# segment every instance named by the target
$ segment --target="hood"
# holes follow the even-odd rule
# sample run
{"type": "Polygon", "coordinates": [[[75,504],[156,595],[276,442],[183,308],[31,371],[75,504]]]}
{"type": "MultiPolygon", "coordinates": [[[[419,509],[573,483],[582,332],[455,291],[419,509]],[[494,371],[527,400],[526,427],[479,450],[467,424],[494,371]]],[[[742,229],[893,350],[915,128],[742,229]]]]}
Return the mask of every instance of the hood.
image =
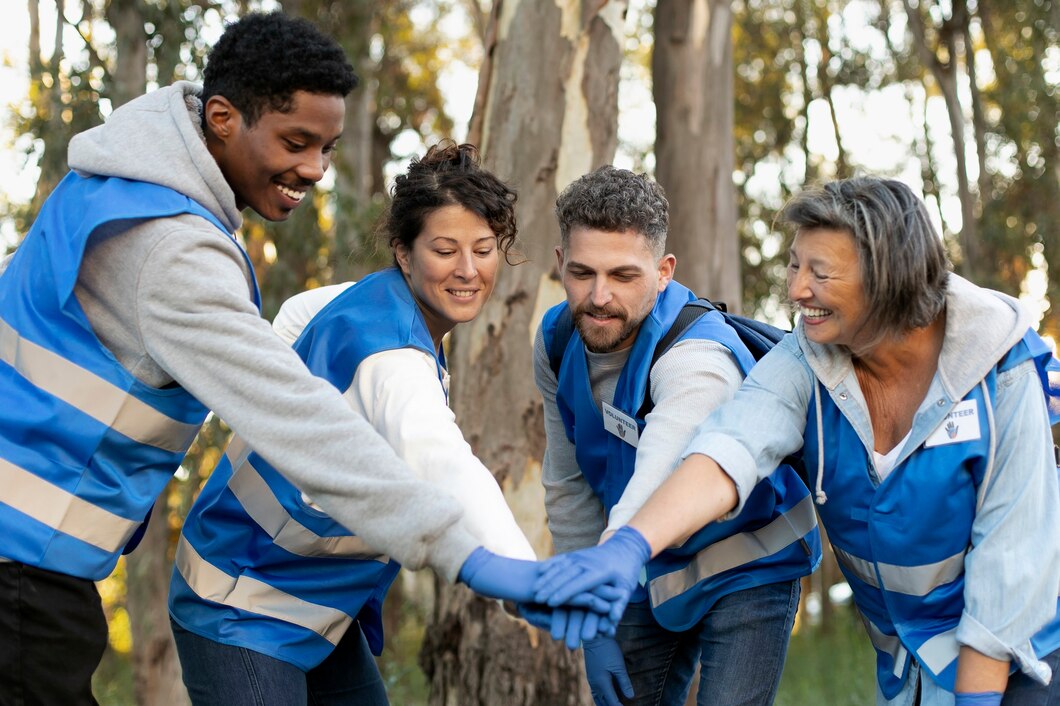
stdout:
{"type": "MultiPolygon", "coordinates": [[[[1032,327],[1032,321],[1016,299],[1002,293],[979,287],[951,272],[947,278],[946,301],[946,326],[938,368],[939,379],[950,399],[962,399],[1032,327]]],[[[833,390],[850,371],[850,354],[846,349],[838,346],[816,344],[806,338],[801,320],[795,330],[800,345],[813,372],[826,387],[833,390]]]]}
{"type": "Polygon", "coordinates": [[[206,146],[201,125],[202,104],[199,97],[201,90],[196,84],[182,81],[142,96],[116,109],[104,124],[79,134],[71,140],[68,153],[68,166],[82,175],[110,176],[158,184],[176,190],[201,204],[233,231],[241,225],[242,219],[232,191],[206,146]]]}

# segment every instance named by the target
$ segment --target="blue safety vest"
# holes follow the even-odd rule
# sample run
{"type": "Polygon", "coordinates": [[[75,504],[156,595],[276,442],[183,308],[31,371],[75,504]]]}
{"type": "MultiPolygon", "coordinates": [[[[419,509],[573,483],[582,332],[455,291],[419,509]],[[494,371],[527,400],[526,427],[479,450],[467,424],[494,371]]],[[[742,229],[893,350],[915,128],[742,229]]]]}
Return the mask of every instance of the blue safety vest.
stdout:
{"type": "MultiPolygon", "coordinates": [[[[992,414],[998,374],[1032,358],[1045,382],[1051,357],[1048,346],[1031,330],[967,396],[938,411],[945,424],[892,471],[877,488],[871,479],[869,453],[852,426],[828,394],[821,395],[821,427],[825,431],[823,483],[829,500],[818,507],[838,562],[852,590],[854,600],[877,654],[877,678],[884,697],[894,698],[903,687],[912,657],[941,688],[954,691],[959,646],[954,636],[964,608],[964,557],[970,546],[978,490],[987,469],[991,440],[988,413],[992,414]],[[984,399],[984,386],[991,399],[984,399]]],[[[1056,618],[1031,639],[1039,658],[1060,647],[1060,619],[1056,618]]],[[[815,400],[811,400],[805,433],[804,458],[817,459],[820,447],[815,400]]],[[[816,479],[816,463],[810,471],[816,479]]]]}
{"type": "Polygon", "coordinates": [[[122,230],[148,220],[188,213],[203,217],[231,238],[221,223],[201,205],[168,187],[116,178],[84,177],[70,172],[54,190],[0,280],[0,546],[0,556],[41,568],[92,580],[105,578],[185,455],[208,410],[181,387],[155,389],[134,378],[99,341],[73,292],[88,239],[97,229],[122,230]]]}
{"type": "MultiPolygon", "coordinates": [[[[293,664],[306,671],[324,661],[356,618],[376,655],[383,647],[380,611],[386,593],[400,566],[367,546],[358,536],[306,502],[300,491],[238,437],[232,441],[185,520],[170,589],[170,614],[184,628],[222,643],[245,647],[293,664]]],[[[348,389],[361,362],[379,352],[403,348],[418,349],[435,358],[441,385],[445,359],[436,351],[423,318],[400,271],[391,268],[366,277],[331,300],[309,323],[293,346],[311,371],[343,392],[348,389]]]]}
{"type": "MultiPolygon", "coordinates": [[[[653,612],[660,625],[675,631],[685,630],[700,621],[718,599],[733,592],[776,582],[792,580],[812,573],[821,559],[821,544],[809,490],[789,465],[782,465],[753,489],[741,513],[732,519],[705,525],[679,548],[664,551],[647,565],[648,586],[653,612]]],[[[584,346],[576,330],[566,348],[558,377],[557,403],[568,439],[575,445],[575,454],[581,472],[608,513],[618,501],[635,470],[636,447],[605,429],[602,412],[593,399],[584,346]]],[[[690,290],[671,281],[641,325],[620,376],[611,405],[636,422],[638,434],[644,431],[645,420],[637,416],[648,394],[652,354],[685,304],[696,298],[690,290]]],[[[731,351],[745,376],[755,362],[736,334],[717,311],[708,312],[696,320],[677,340],[693,338],[716,341],[731,351]]],[[[564,303],[548,310],[542,324],[545,348],[549,349],[564,303]]]]}

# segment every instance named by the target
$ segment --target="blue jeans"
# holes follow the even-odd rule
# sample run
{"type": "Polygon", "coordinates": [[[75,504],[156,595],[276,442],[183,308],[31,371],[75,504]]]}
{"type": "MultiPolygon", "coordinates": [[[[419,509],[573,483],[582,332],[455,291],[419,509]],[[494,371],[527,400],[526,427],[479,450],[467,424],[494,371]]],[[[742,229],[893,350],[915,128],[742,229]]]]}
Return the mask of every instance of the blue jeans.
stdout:
{"type": "Polygon", "coordinates": [[[1042,659],[1052,668],[1053,676],[1050,685],[1042,685],[1036,682],[1020,670],[1010,676],[1004,694],[1002,706],[1060,706],[1060,648],[1042,659]]]}
{"type": "Polygon", "coordinates": [[[246,648],[223,644],[190,632],[171,621],[182,670],[183,679],[194,706],[389,706],[383,681],[362,632],[356,622],[351,626],[333,652],[320,665],[306,672],[292,664],[246,648]]]}
{"type": "Polygon", "coordinates": [[[696,625],[687,631],[677,633],[666,630],[655,621],[647,602],[630,604],[616,633],[636,695],[633,700],[622,702],[636,706],[681,706],[685,702],[698,661],[701,669],[697,706],[769,706],[773,702],[781,676],[790,634],[799,602],[800,584],[795,580],[738,591],[720,599],[696,625]]]}

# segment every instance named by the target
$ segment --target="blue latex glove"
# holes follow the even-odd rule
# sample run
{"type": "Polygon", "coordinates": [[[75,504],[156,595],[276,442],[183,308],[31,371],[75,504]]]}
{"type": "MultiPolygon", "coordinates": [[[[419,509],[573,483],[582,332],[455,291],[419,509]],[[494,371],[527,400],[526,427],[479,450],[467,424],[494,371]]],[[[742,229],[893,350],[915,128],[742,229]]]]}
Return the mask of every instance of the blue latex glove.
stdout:
{"type": "Polygon", "coordinates": [[[594,588],[590,591],[579,593],[569,598],[564,604],[569,607],[584,608],[598,613],[602,616],[608,614],[614,601],[624,596],[626,592],[606,584],[594,588]]]}
{"type": "Polygon", "coordinates": [[[533,626],[541,630],[550,631],[552,622],[554,609],[542,604],[532,603],[518,603],[517,610],[520,616],[533,626]]]}
{"type": "Polygon", "coordinates": [[[506,558],[492,553],[482,547],[478,547],[471,554],[460,569],[458,580],[480,595],[523,603],[532,602],[534,593],[533,587],[540,574],[543,565],[538,562],[506,558]]]}
{"type": "Polygon", "coordinates": [[[595,706],[622,706],[614,687],[616,680],[623,695],[628,699],[635,696],[619,645],[613,638],[601,637],[584,642],[584,655],[587,678],[595,706]]]}
{"type": "Polygon", "coordinates": [[[576,608],[557,607],[553,610],[550,634],[554,640],[564,640],[567,647],[571,650],[577,649],[583,641],[595,638],[599,632],[600,615],[594,612],[576,608]]]}
{"type": "Polygon", "coordinates": [[[615,625],[619,622],[630,597],[639,585],[639,578],[644,565],[650,557],[650,547],[642,535],[632,527],[624,526],[602,544],[594,547],[556,556],[544,562],[542,574],[534,586],[534,601],[556,606],[566,603],[577,594],[590,591],[602,586],[609,585],[618,590],[609,612],[610,619],[615,625]]]}
{"type": "Polygon", "coordinates": [[[551,634],[554,640],[563,640],[569,649],[573,650],[578,648],[581,643],[581,630],[587,614],[583,609],[570,609],[558,608],[554,610],[551,634]]]}
{"type": "Polygon", "coordinates": [[[955,694],[955,706],[1001,706],[1003,694],[1000,692],[984,692],[966,693],[960,692],[955,694]]]}
{"type": "MultiPolygon", "coordinates": [[[[564,639],[568,631],[567,625],[571,611],[563,607],[553,608],[537,603],[525,603],[516,605],[520,615],[534,627],[547,631],[556,639],[564,639]]],[[[583,622],[580,631],[580,639],[591,639],[599,635],[614,636],[615,628],[608,617],[592,613],[597,622],[595,631],[589,634],[593,625],[591,621],[583,622]]]]}

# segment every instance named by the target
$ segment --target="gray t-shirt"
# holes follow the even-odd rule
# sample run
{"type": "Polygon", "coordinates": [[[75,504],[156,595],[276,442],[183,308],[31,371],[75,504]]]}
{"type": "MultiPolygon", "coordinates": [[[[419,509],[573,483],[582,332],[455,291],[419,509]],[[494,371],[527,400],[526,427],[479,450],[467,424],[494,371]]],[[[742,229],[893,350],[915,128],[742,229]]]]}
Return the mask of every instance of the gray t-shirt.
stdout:
{"type": "MultiPolygon", "coordinates": [[[[742,375],[732,354],[722,345],[712,341],[688,339],[676,343],[657,361],[650,374],[650,392],[654,405],[638,442],[634,475],[608,517],[578,467],[574,446],[567,438],[556,402],[557,380],[551,369],[540,328],[535,339],[534,358],[535,380],[544,400],[544,413],[547,444],[542,467],[546,509],[556,552],[565,552],[597,544],[604,530],[612,531],[626,524],[653,493],[675,469],[697,427],[715,408],[732,398],[742,381],[742,375]]],[[[613,400],[618,378],[628,357],[628,350],[603,354],[586,353],[590,382],[596,404],[613,400]]]]}

